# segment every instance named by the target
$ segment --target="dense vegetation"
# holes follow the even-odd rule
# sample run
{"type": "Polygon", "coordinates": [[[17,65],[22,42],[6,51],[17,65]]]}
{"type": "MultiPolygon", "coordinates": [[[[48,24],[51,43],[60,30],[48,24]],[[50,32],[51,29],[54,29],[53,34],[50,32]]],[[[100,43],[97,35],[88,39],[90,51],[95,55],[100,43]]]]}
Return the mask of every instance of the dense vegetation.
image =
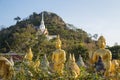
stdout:
{"type": "MultiPolygon", "coordinates": [[[[37,29],[40,24],[41,18],[41,14],[42,13],[38,14],[34,12],[33,14],[29,16],[29,18],[24,19],[20,21],[21,18],[19,17],[13,18],[18,21],[17,22],[16,24],[0,31],[0,52],[8,52],[12,50],[13,51],[21,53],[25,53],[28,48],[28,47],[32,47],[34,53],[45,53],[50,54],[54,49],[55,51],[54,40],[54,39],[49,41],[46,39],[44,35],[40,36],[39,35],[39,39],[36,39],[37,36],[36,35],[37,29]]],[[[81,29],[77,29],[76,27],[76,30],[70,28],[66,26],[66,23],[57,15],[53,13],[48,12],[44,12],[44,19],[46,28],[48,29],[49,35],[57,35],[59,34],[61,38],[62,42],[62,48],[67,52],[65,53],[69,53],[80,54],[85,53],[87,54],[88,48],[87,50],[86,46],[91,45],[92,47],[96,46],[94,42],[89,36],[86,32],[81,29]],[[82,51],[84,52],[81,52],[82,51]]],[[[83,56],[87,56],[84,54],[83,54],[83,56]]]]}
{"type": "MultiPolygon", "coordinates": [[[[37,28],[39,27],[41,19],[41,14],[42,13],[38,14],[34,12],[33,14],[26,18],[22,20],[21,19],[18,15],[16,18],[13,19],[17,21],[16,24],[4,29],[4,27],[0,32],[0,52],[3,53],[10,52],[8,51],[13,51],[19,53],[25,53],[28,48],[28,47],[32,47],[33,53],[35,54],[39,53],[44,54],[44,53],[48,54],[52,53],[53,50],[55,50],[54,41],[54,39],[48,41],[44,35],[39,36],[39,39],[36,39],[37,28]]],[[[84,30],[75,28],[76,29],[71,29],[69,26],[68,28],[67,24],[62,20],[63,19],[54,13],[44,11],[44,19],[46,28],[48,29],[49,35],[57,35],[59,34],[61,38],[62,42],[62,49],[64,49],[65,50],[67,54],[72,53],[74,53],[77,60],[78,57],[76,57],[80,54],[83,56],[81,57],[87,58],[88,56],[88,52],[93,52],[97,47],[96,41],[91,39],[93,37],[96,39],[98,35],[96,34],[92,36],[93,35],[90,35],[86,32],[84,30]]],[[[117,58],[120,57],[115,55],[119,55],[118,51],[117,53],[114,51],[117,51],[119,47],[118,45],[118,48],[113,46],[114,48],[109,47],[109,48],[114,54],[113,53],[113,58],[117,58]]],[[[75,27],[73,26],[69,24],[70,26],[75,27]]]]}

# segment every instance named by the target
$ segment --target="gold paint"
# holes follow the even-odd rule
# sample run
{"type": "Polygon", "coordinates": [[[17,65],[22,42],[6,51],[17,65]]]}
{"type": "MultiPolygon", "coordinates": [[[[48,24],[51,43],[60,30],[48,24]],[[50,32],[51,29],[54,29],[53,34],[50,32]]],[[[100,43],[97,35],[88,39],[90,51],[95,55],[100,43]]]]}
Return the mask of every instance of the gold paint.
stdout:
{"type": "Polygon", "coordinates": [[[3,80],[7,80],[11,79],[14,75],[14,69],[12,64],[7,58],[0,56],[0,78],[3,80]]]}
{"type": "Polygon", "coordinates": [[[39,69],[40,63],[39,57],[36,57],[38,58],[34,61],[32,60],[33,58],[33,54],[31,49],[30,47],[27,53],[26,52],[25,58],[26,62],[25,62],[28,66],[32,68],[36,71],[40,70],[39,69]]]}
{"type": "Polygon", "coordinates": [[[99,49],[95,51],[93,55],[92,60],[93,63],[97,62],[99,57],[101,57],[102,60],[106,70],[104,74],[105,77],[108,77],[110,73],[111,65],[112,54],[111,53],[108,49],[105,49],[106,45],[106,41],[104,37],[102,36],[100,36],[99,40],[98,38],[98,43],[99,49]]]}
{"type": "Polygon", "coordinates": [[[66,60],[66,55],[65,51],[61,49],[61,41],[59,36],[58,34],[56,41],[56,51],[54,51],[52,55],[52,60],[51,58],[52,62],[52,66],[53,72],[57,72],[59,74],[63,74],[64,64],[66,60]]]}

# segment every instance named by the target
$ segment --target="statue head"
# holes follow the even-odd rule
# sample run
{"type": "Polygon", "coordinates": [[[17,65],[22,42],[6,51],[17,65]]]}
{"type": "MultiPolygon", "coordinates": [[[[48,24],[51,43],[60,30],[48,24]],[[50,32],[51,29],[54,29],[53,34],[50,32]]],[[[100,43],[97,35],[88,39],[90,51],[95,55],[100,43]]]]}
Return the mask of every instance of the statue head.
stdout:
{"type": "Polygon", "coordinates": [[[104,37],[102,36],[100,36],[98,40],[98,44],[99,48],[105,48],[106,46],[106,41],[104,37]]]}
{"type": "Polygon", "coordinates": [[[59,36],[58,34],[56,41],[56,47],[57,49],[61,49],[61,41],[59,36]]]}

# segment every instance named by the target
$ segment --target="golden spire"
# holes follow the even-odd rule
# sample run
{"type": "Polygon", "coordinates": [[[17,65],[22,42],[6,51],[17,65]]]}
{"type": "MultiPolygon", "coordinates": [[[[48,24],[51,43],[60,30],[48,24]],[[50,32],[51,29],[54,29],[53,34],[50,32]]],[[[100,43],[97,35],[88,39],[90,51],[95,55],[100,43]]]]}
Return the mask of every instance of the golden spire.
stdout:
{"type": "Polygon", "coordinates": [[[75,58],[74,53],[72,56],[72,60],[75,62],[75,58]]]}
{"type": "Polygon", "coordinates": [[[57,37],[57,41],[55,41],[59,44],[61,44],[60,36],[58,34],[57,37]]]}
{"type": "Polygon", "coordinates": [[[33,57],[33,54],[31,49],[30,47],[28,53],[26,53],[25,58],[26,59],[31,61],[33,57]]]}

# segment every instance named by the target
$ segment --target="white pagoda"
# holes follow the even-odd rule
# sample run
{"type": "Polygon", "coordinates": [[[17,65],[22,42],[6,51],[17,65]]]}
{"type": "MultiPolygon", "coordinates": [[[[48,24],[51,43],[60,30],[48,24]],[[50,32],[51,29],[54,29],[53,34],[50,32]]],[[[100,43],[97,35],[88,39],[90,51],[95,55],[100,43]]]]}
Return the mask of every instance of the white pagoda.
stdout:
{"type": "Polygon", "coordinates": [[[86,66],[81,56],[82,55],[79,55],[79,59],[78,59],[77,63],[79,67],[86,67],[86,66]]]}
{"type": "Polygon", "coordinates": [[[46,27],[45,29],[44,18],[44,12],[42,12],[42,17],[40,26],[39,26],[37,35],[43,35],[43,34],[47,36],[48,35],[48,31],[46,27]]]}
{"type": "Polygon", "coordinates": [[[40,26],[38,28],[37,34],[36,34],[38,38],[38,35],[45,35],[47,38],[49,40],[57,37],[57,35],[49,35],[48,32],[47,28],[45,27],[44,20],[44,12],[42,12],[42,17],[40,26]]]}

